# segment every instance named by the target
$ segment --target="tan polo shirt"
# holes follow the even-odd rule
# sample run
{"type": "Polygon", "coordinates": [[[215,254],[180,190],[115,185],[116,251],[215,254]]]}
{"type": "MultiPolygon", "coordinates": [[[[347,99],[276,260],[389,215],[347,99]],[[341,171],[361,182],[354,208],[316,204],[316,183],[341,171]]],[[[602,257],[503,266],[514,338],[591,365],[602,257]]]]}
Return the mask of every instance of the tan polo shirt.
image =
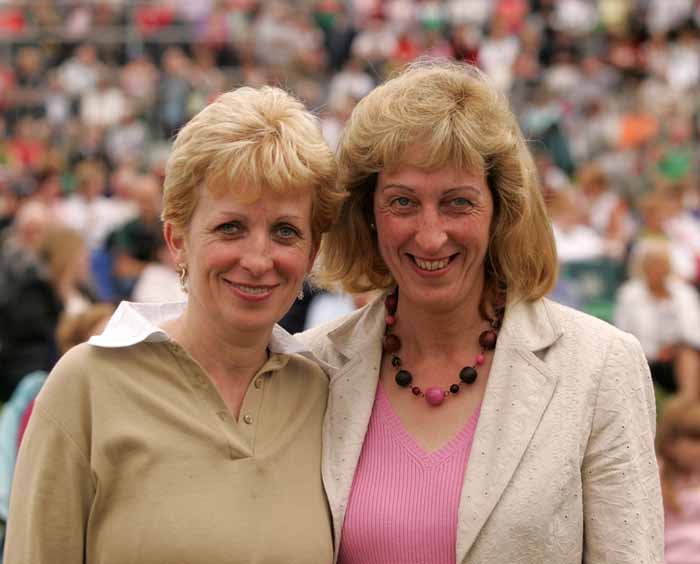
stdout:
{"type": "Polygon", "coordinates": [[[231,416],[213,383],[182,347],[161,335],[161,339],[144,339],[128,346],[107,348],[84,344],[70,350],[53,370],[39,396],[19,454],[11,497],[5,556],[5,564],[90,563],[109,564],[332,563],[331,525],[320,473],[321,429],[327,394],[327,378],[314,363],[297,354],[273,353],[246,390],[238,422],[231,416]]]}

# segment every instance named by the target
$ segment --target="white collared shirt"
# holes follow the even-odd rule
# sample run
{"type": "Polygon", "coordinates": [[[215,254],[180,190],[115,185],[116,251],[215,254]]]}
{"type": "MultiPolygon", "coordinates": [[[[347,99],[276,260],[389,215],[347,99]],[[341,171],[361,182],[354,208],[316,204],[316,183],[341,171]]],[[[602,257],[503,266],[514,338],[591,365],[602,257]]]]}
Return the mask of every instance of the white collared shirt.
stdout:
{"type": "MultiPolygon", "coordinates": [[[[109,348],[129,347],[141,342],[162,342],[170,340],[170,336],[160,327],[163,323],[178,318],[184,313],[187,303],[183,302],[159,303],[139,303],[122,301],[110,319],[102,334],[91,337],[88,343],[94,346],[109,348]]],[[[276,324],[273,328],[271,338],[268,347],[271,353],[288,354],[300,354],[317,363],[317,359],[306,346],[280,326],[276,324]]]]}

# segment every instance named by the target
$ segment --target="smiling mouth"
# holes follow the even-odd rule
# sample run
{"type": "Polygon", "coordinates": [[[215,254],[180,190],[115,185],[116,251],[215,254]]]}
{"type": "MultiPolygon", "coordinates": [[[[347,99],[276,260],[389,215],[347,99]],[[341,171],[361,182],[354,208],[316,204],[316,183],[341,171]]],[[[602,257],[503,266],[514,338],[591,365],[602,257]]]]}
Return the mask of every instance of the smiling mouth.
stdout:
{"type": "Polygon", "coordinates": [[[415,265],[416,264],[421,270],[430,271],[434,271],[442,269],[446,267],[457,255],[457,254],[452,255],[446,258],[441,259],[437,260],[429,260],[421,259],[413,255],[409,254],[409,256],[415,265]]]}
{"type": "Polygon", "coordinates": [[[271,293],[275,286],[257,286],[238,284],[227,281],[231,286],[244,293],[253,296],[259,296],[271,293]]]}

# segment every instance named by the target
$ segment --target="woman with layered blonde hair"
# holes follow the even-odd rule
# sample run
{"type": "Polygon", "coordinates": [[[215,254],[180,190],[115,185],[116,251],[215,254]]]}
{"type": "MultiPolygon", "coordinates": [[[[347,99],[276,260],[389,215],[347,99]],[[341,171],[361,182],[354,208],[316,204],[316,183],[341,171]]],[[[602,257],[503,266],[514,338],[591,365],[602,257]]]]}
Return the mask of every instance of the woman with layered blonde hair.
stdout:
{"type": "Polygon", "coordinates": [[[241,88],[221,96],[195,116],[177,135],[166,170],[163,213],[164,235],[188,295],[186,303],[120,304],[103,333],[71,349],[61,359],[39,395],[20,450],[9,515],[5,559],[6,563],[80,563],[167,562],[212,563],[218,562],[323,563],[332,561],[331,525],[320,475],[321,432],[329,382],[306,348],[276,324],[296,298],[317,254],[321,236],[334,222],[344,193],[336,184],[336,163],[322,136],[318,121],[297,99],[276,87],[241,88]]]}
{"type": "Polygon", "coordinates": [[[352,292],[380,290],[382,294],[359,311],[300,335],[328,368],[331,378],[322,467],[335,529],[336,559],[343,564],[397,562],[483,564],[508,562],[574,564],[604,561],[662,563],[662,514],[658,476],[653,450],[654,394],[639,342],[608,324],[545,299],[558,274],[555,244],[532,158],[507,100],[477,68],[452,62],[427,60],[414,63],[360,100],[347,124],[338,150],[340,186],[350,194],[321,248],[326,278],[352,292]]]}

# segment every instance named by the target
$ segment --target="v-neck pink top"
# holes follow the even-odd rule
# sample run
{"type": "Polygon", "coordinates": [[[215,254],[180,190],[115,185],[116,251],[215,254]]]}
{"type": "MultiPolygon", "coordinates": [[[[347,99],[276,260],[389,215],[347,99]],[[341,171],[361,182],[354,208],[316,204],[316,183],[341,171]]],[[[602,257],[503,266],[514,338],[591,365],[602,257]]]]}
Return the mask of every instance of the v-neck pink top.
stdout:
{"type": "Polygon", "coordinates": [[[342,531],[339,558],[340,564],[454,564],[456,559],[456,534],[459,502],[465,473],[480,409],[478,408],[461,431],[445,445],[436,451],[427,452],[417,444],[393,410],[381,384],[379,384],[367,432],[354,478],[342,531]]]}

